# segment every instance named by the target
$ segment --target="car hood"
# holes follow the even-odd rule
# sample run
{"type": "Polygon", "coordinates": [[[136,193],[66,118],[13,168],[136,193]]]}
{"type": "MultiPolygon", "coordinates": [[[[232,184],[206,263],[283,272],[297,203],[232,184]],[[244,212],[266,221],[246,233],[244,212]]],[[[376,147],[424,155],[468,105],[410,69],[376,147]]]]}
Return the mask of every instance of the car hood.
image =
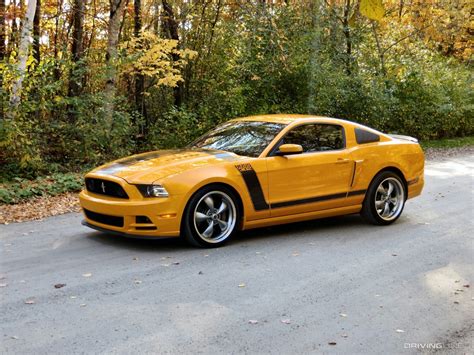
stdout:
{"type": "Polygon", "coordinates": [[[131,184],[150,184],[164,178],[190,170],[206,166],[218,164],[228,161],[233,161],[242,159],[244,158],[229,152],[214,150],[206,150],[202,149],[198,150],[170,150],[154,151],[135,155],[115,161],[95,169],[91,173],[98,175],[111,175],[122,178],[131,184]]]}

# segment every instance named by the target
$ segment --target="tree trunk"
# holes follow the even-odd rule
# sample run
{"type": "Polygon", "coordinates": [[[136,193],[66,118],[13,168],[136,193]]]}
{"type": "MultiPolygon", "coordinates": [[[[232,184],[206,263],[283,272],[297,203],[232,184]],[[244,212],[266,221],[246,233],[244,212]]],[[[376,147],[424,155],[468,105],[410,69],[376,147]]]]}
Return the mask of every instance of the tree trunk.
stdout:
{"type": "MultiPolygon", "coordinates": [[[[144,90],[144,76],[138,73],[135,77],[135,98],[136,110],[145,116],[145,105],[143,92],[144,90]]],[[[134,0],[134,35],[137,39],[140,36],[142,24],[141,15],[141,0],[134,0]]]]}
{"type": "MultiPolygon", "coordinates": [[[[163,9],[165,17],[164,21],[164,25],[163,25],[165,33],[168,38],[173,39],[179,41],[178,24],[175,18],[173,10],[167,0],[162,0],[163,9]]],[[[173,91],[174,97],[174,105],[177,107],[181,107],[183,100],[183,83],[179,82],[173,91]]],[[[179,61],[179,55],[173,53],[173,61],[179,61]]]]}
{"type": "Polygon", "coordinates": [[[0,0],[0,63],[1,61],[2,63],[6,56],[6,24],[5,20],[6,10],[6,0],[0,0]]]}
{"type": "Polygon", "coordinates": [[[351,75],[352,69],[352,42],[349,24],[350,4],[350,0],[346,0],[345,3],[343,17],[343,31],[345,39],[346,45],[345,61],[346,65],[346,73],[347,75],[351,75]]]}
{"type": "Polygon", "coordinates": [[[385,59],[385,51],[382,49],[377,31],[375,21],[372,20],[372,28],[374,36],[376,43],[377,50],[380,62],[380,71],[383,76],[387,75],[386,74],[385,59]]]}
{"type": "Polygon", "coordinates": [[[10,57],[11,54],[15,49],[18,42],[18,28],[16,18],[17,9],[16,6],[16,1],[14,0],[15,1],[11,1],[9,7],[10,7],[9,12],[13,13],[11,24],[11,28],[10,37],[8,40],[8,53],[7,57],[10,57]]]}
{"type": "Polygon", "coordinates": [[[59,0],[56,5],[55,26],[53,41],[54,51],[54,56],[55,62],[54,60],[55,67],[53,73],[54,71],[54,78],[58,81],[60,80],[61,74],[58,59],[59,49],[58,51],[59,42],[58,44],[60,25],[60,17],[62,12],[63,0],[59,0]]]}
{"type": "Polygon", "coordinates": [[[84,15],[85,7],[84,0],[75,0],[73,6],[73,20],[72,18],[73,25],[72,44],[71,48],[72,54],[72,59],[74,66],[71,71],[70,75],[69,88],[69,96],[76,96],[80,95],[82,86],[82,73],[81,68],[78,67],[78,63],[82,58],[84,53],[83,48],[83,29],[84,15]]]}
{"type": "MultiPolygon", "coordinates": [[[[6,62],[6,28],[5,24],[6,6],[6,0],[0,0],[0,63],[6,62]]],[[[4,119],[5,105],[5,100],[2,99],[0,106],[0,119],[4,119]]],[[[0,87],[3,91],[3,74],[0,77],[0,87]]]]}
{"type": "Polygon", "coordinates": [[[116,89],[116,71],[117,49],[121,24],[126,0],[110,0],[110,14],[108,26],[108,38],[106,52],[106,65],[107,63],[105,90],[104,92],[105,98],[105,123],[109,132],[111,131],[113,122],[114,101],[116,89]]]}
{"type": "Polygon", "coordinates": [[[40,32],[41,28],[40,27],[41,5],[41,0],[37,0],[36,5],[36,9],[33,24],[33,57],[35,58],[36,64],[37,65],[39,65],[41,59],[40,46],[40,39],[41,35],[40,32]]]}
{"type": "Polygon", "coordinates": [[[21,94],[23,79],[24,79],[30,44],[31,35],[36,8],[36,0],[29,0],[27,9],[23,23],[21,34],[16,67],[17,76],[12,85],[10,101],[10,105],[11,115],[15,115],[21,100],[21,94]]]}

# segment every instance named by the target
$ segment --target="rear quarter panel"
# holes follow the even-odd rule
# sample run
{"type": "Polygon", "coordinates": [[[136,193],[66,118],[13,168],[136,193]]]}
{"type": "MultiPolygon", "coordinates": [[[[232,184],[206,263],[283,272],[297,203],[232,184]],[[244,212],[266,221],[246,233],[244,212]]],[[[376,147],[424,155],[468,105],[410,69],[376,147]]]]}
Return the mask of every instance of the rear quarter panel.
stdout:
{"type": "Polygon", "coordinates": [[[355,146],[352,151],[352,158],[358,162],[354,177],[353,189],[367,189],[373,179],[381,170],[389,168],[395,168],[401,171],[408,187],[408,198],[414,197],[420,194],[423,187],[424,179],[423,180],[424,170],[424,155],[420,146],[416,143],[393,140],[383,141],[385,142],[372,143],[355,146]]]}

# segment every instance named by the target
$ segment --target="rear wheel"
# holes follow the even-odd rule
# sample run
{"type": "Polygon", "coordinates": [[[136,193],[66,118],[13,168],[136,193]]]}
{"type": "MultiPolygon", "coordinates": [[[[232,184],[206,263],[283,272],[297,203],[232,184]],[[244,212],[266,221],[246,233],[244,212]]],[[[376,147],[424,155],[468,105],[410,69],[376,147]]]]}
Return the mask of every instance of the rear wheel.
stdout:
{"type": "Polygon", "coordinates": [[[370,223],[378,225],[387,225],[392,223],[400,217],[404,207],[406,199],[406,192],[404,184],[400,176],[392,172],[385,171],[377,175],[372,182],[367,192],[362,208],[361,215],[370,223]]]}
{"type": "Polygon", "coordinates": [[[235,197],[232,191],[224,187],[215,187],[209,186],[198,191],[190,200],[186,208],[183,219],[182,231],[185,239],[193,245],[201,247],[217,247],[222,245],[228,241],[236,231],[240,216],[235,197]]]}

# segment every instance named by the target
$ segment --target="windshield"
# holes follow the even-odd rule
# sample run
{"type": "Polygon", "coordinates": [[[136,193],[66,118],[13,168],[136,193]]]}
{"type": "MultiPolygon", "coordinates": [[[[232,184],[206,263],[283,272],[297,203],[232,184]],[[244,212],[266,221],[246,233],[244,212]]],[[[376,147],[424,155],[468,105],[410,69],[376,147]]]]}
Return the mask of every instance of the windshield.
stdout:
{"type": "Polygon", "coordinates": [[[239,155],[254,157],[258,157],[279,132],[284,128],[285,124],[257,121],[233,121],[222,124],[201,137],[191,144],[191,148],[198,148],[222,150],[232,152],[239,155]]]}

